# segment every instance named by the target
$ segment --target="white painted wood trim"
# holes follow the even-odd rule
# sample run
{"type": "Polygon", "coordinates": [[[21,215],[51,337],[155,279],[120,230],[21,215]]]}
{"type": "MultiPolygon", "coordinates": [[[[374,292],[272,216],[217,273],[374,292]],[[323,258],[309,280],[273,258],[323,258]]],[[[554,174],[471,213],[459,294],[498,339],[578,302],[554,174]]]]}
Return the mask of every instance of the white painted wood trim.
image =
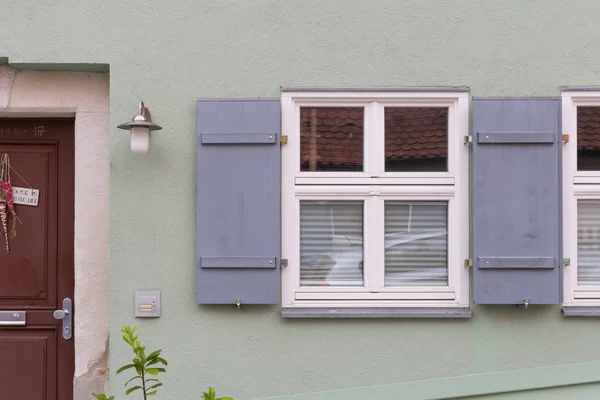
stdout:
{"type": "Polygon", "coordinates": [[[577,171],[577,106],[600,106],[600,92],[592,91],[567,91],[562,93],[562,131],[569,134],[569,142],[564,144],[562,153],[563,183],[563,257],[570,259],[570,265],[564,267],[563,306],[589,306],[594,307],[600,305],[600,287],[579,286],[577,278],[578,253],[577,246],[577,208],[579,199],[600,199],[600,172],[592,171],[577,171]]]}
{"type": "MultiPolygon", "coordinates": [[[[288,266],[281,269],[282,301],[282,305],[291,305],[294,301],[294,288],[299,286],[299,280],[297,262],[299,255],[294,244],[299,241],[299,226],[295,216],[298,214],[294,190],[293,177],[299,170],[299,143],[290,142],[288,137],[288,143],[282,147],[282,180],[281,199],[282,233],[282,258],[288,259],[288,266]]],[[[298,108],[294,106],[292,98],[288,96],[281,96],[282,120],[282,131],[290,137],[299,137],[299,127],[294,123],[299,119],[298,108]]]]}
{"type": "MultiPolygon", "coordinates": [[[[593,177],[600,177],[600,171],[574,171],[574,176],[577,177],[582,177],[586,178],[593,177]]],[[[579,182],[575,182],[573,183],[577,183],[579,182]]]]}
{"type": "Polygon", "coordinates": [[[454,300],[455,296],[454,292],[450,292],[446,293],[442,292],[438,293],[424,292],[406,292],[402,293],[380,292],[375,293],[369,292],[341,293],[324,292],[320,293],[310,292],[304,292],[296,291],[295,296],[295,300],[363,300],[367,301],[374,300],[454,300]]]}
{"type": "Polygon", "coordinates": [[[600,301],[600,290],[592,291],[586,291],[578,289],[577,288],[574,292],[573,297],[575,302],[576,301],[582,299],[594,299],[600,301]]]}
{"type": "Polygon", "coordinates": [[[325,175],[318,177],[311,177],[297,176],[294,181],[296,185],[337,185],[341,184],[358,185],[415,185],[426,186],[437,185],[441,186],[448,185],[450,186],[455,185],[455,176],[449,176],[444,177],[438,176],[428,176],[424,174],[422,176],[402,177],[369,177],[365,176],[355,177],[332,177],[325,175]]]}
{"type": "Polygon", "coordinates": [[[422,299],[405,300],[401,299],[399,300],[303,300],[291,305],[285,305],[284,308],[302,308],[306,307],[315,308],[333,308],[356,307],[378,307],[401,308],[409,308],[413,307],[426,308],[430,307],[432,308],[445,307],[449,308],[456,307],[469,307],[467,306],[459,305],[457,300],[442,300],[436,299],[432,300],[422,299]]]}
{"type": "Polygon", "coordinates": [[[328,197],[335,198],[339,196],[366,196],[375,195],[391,199],[420,200],[436,200],[453,198],[456,194],[456,189],[452,186],[397,186],[359,185],[355,186],[343,185],[336,185],[328,186],[324,185],[312,186],[303,186],[297,185],[294,192],[296,196],[307,197],[313,196],[318,197],[328,197]]]}
{"type": "Polygon", "coordinates": [[[469,93],[459,92],[380,92],[312,92],[285,92],[281,95],[283,132],[288,135],[288,144],[282,147],[282,256],[288,259],[288,266],[282,270],[282,302],[284,307],[305,307],[309,306],[340,307],[374,306],[373,301],[385,297],[384,307],[438,307],[446,301],[451,301],[452,307],[469,305],[469,270],[463,266],[463,260],[469,257],[469,151],[463,140],[469,130],[469,93]],[[299,286],[299,212],[301,199],[364,200],[365,237],[379,239],[365,241],[365,258],[377,265],[364,274],[365,288],[308,288],[299,286]],[[426,288],[383,288],[384,252],[380,245],[384,231],[383,201],[392,199],[411,200],[448,200],[448,241],[449,286],[430,291],[426,288]],[[384,110],[385,106],[420,107],[448,107],[448,172],[428,173],[384,173],[384,110]],[[360,106],[365,108],[364,172],[300,172],[300,107],[339,107],[360,106]],[[433,296],[437,302],[414,303],[415,300],[430,300],[433,296]],[[328,300],[343,300],[343,303],[332,302],[328,300]]]}
{"type": "Polygon", "coordinates": [[[600,183],[600,175],[592,176],[588,175],[586,176],[582,176],[578,173],[576,173],[576,174],[573,178],[573,184],[576,185],[599,185],[600,183]]]}
{"type": "Polygon", "coordinates": [[[464,137],[469,134],[469,97],[463,94],[457,98],[456,105],[452,110],[454,124],[450,144],[456,148],[455,155],[452,160],[452,170],[456,171],[455,180],[456,197],[448,202],[457,208],[448,215],[452,223],[451,228],[455,243],[451,263],[449,286],[455,286],[456,299],[461,306],[469,306],[470,300],[470,288],[469,269],[464,267],[464,260],[470,258],[470,225],[469,186],[470,146],[464,144],[464,137]]]}
{"type": "Polygon", "coordinates": [[[600,307],[600,298],[579,298],[569,303],[564,303],[563,306],[566,307],[600,307]]]}
{"type": "MultiPolygon", "coordinates": [[[[443,286],[406,286],[402,287],[380,287],[375,291],[379,293],[450,293],[455,291],[455,287],[443,286]]],[[[373,289],[358,286],[354,287],[331,286],[327,287],[319,286],[305,286],[297,289],[296,292],[319,293],[325,292],[340,293],[369,293],[373,292],[373,289]]]]}
{"type": "Polygon", "coordinates": [[[452,307],[428,307],[412,308],[404,307],[400,308],[380,307],[374,307],[349,307],[335,308],[331,307],[309,308],[282,308],[281,313],[282,317],[287,318],[389,318],[472,318],[472,311],[467,307],[456,306],[452,307]]]}
{"type": "Polygon", "coordinates": [[[459,98],[468,98],[468,93],[461,91],[436,92],[418,91],[379,92],[375,91],[369,92],[344,91],[343,89],[339,91],[324,91],[320,92],[316,91],[307,92],[301,91],[288,91],[282,92],[282,98],[290,98],[298,104],[305,104],[305,102],[320,102],[325,104],[331,100],[338,102],[342,102],[345,100],[356,100],[361,102],[380,101],[396,102],[393,104],[401,104],[409,106],[416,104],[420,101],[428,101],[434,103],[442,103],[445,101],[453,101],[459,98]]]}

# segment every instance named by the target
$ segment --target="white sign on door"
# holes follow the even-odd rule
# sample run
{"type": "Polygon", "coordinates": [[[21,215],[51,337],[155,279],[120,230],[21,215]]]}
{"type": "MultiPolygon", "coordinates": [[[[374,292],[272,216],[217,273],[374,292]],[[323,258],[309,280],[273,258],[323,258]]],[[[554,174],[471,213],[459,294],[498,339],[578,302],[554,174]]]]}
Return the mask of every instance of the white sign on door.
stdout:
{"type": "Polygon", "coordinates": [[[13,187],[13,198],[14,204],[24,205],[29,206],[38,206],[39,196],[39,189],[33,189],[17,187],[13,187]]]}

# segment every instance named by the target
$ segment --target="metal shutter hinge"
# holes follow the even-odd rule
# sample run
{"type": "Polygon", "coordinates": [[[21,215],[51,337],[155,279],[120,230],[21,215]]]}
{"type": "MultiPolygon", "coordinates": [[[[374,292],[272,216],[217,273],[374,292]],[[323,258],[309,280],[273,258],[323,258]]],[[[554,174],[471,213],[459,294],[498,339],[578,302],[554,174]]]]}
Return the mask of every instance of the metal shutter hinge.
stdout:
{"type": "Polygon", "coordinates": [[[563,143],[568,143],[569,141],[569,134],[562,134],[562,139],[563,143]]]}
{"type": "Polygon", "coordinates": [[[465,259],[464,262],[464,266],[465,268],[472,267],[473,265],[472,259],[465,259]]]}
{"type": "Polygon", "coordinates": [[[563,266],[570,266],[570,258],[564,258],[563,261],[563,266]]]}
{"type": "Polygon", "coordinates": [[[281,259],[281,267],[287,267],[288,265],[288,259],[281,259]]]}
{"type": "Polygon", "coordinates": [[[286,135],[281,135],[280,138],[280,144],[287,144],[288,142],[288,136],[286,135]]]}
{"type": "Polygon", "coordinates": [[[471,135],[468,135],[464,137],[464,144],[468,144],[473,142],[472,141],[473,139],[471,135]]]}

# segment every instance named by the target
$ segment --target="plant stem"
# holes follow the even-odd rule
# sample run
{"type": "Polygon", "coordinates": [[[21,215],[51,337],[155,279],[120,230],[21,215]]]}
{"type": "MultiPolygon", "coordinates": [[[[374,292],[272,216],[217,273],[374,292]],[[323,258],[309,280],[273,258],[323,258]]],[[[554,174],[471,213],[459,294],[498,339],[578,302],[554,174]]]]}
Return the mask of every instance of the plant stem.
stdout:
{"type": "Polygon", "coordinates": [[[142,380],[142,386],[143,396],[144,400],[147,400],[146,390],[145,375],[144,369],[142,368],[141,376],[142,380]]]}

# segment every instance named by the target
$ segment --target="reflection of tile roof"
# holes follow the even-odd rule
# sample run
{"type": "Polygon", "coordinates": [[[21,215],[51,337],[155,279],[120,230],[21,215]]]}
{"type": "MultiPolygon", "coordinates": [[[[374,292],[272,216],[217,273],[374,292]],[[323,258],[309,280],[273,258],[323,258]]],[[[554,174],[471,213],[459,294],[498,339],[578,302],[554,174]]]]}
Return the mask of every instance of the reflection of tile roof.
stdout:
{"type": "MultiPolygon", "coordinates": [[[[447,157],[447,108],[386,108],[385,119],[386,134],[385,143],[385,154],[386,160],[397,160],[443,158],[447,157]]],[[[362,165],[363,157],[363,108],[317,108],[316,112],[317,126],[316,133],[317,139],[317,162],[321,165],[362,165]]],[[[302,108],[301,113],[301,163],[309,162],[312,121],[315,108],[302,108]]]]}
{"type": "Polygon", "coordinates": [[[301,108],[301,163],[307,163],[310,157],[312,129],[316,126],[316,143],[317,163],[323,165],[362,165],[363,159],[363,108],[301,108]],[[316,116],[316,124],[313,121],[316,116]]]}
{"type": "Polygon", "coordinates": [[[447,153],[447,108],[388,108],[385,117],[385,139],[386,159],[413,159],[446,157],[447,153]]]}
{"type": "Polygon", "coordinates": [[[600,150],[600,107],[577,107],[577,144],[578,150],[600,150]]]}

